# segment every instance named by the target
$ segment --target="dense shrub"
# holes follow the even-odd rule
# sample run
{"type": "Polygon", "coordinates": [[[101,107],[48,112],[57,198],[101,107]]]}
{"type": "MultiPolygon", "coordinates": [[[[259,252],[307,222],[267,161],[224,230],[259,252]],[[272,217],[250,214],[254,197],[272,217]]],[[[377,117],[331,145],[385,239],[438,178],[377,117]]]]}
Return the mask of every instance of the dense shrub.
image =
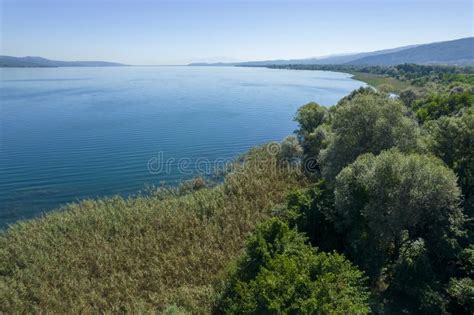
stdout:
{"type": "Polygon", "coordinates": [[[362,273],[354,267],[341,255],[333,253],[329,254],[319,253],[315,249],[305,243],[304,237],[296,231],[291,229],[281,220],[274,218],[265,222],[258,227],[248,240],[245,253],[232,271],[221,298],[218,308],[219,313],[235,314],[369,314],[368,299],[368,293],[364,287],[362,273]]]}
{"type": "Polygon", "coordinates": [[[337,250],[342,252],[341,238],[336,229],[331,216],[334,212],[334,194],[332,189],[328,188],[324,180],[320,181],[307,188],[296,191],[289,194],[288,198],[287,211],[283,214],[290,226],[296,228],[307,235],[312,245],[317,247],[322,250],[327,251],[337,250]]]}
{"type": "Polygon", "coordinates": [[[474,106],[474,94],[470,91],[465,91],[462,89],[443,93],[437,92],[433,92],[426,97],[413,101],[412,106],[419,121],[422,122],[437,119],[443,116],[447,116],[457,114],[460,110],[474,106]]]}

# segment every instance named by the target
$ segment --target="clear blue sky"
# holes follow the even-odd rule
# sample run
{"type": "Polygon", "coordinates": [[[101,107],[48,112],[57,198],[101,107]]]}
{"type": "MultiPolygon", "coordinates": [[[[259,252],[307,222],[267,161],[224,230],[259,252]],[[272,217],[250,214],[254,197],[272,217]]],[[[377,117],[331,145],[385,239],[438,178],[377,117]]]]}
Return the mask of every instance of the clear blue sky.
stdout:
{"type": "Polygon", "coordinates": [[[180,64],[196,61],[237,61],[287,58],[303,58],[330,54],[366,51],[473,36],[473,5],[471,0],[447,0],[443,1],[421,0],[346,0],[320,1],[276,0],[248,1],[210,0],[166,1],[154,0],[0,0],[0,54],[18,56],[40,56],[52,59],[67,60],[99,60],[116,61],[131,64],[180,64]]]}

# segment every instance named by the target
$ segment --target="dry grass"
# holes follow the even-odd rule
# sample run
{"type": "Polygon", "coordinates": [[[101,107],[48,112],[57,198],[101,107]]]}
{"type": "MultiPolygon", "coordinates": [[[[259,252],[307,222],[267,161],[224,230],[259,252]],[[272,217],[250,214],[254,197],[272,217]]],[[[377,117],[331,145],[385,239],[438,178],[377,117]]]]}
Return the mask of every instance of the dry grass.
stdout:
{"type": "Polygon", "coordinates": [[[351,72],[353,75],[352,79],[361,81],[365,82],[369,85],[374,87],[378,89],[379,87],[384,86],[388,89],[388,92],[399,94],[403,90],[410,86],[410,84],[404,81],[399,80],[395,78],[376,74],[371,73],[355,72],[351,72]]]}
{"type": "Polygon", "coordinates": [[[0,236],[0,312],[52,312],[56,313],[99,312],[158,312],[173,304],[195,313],[208,313],[214,301],[215,292],[213,284],[231,259],[240,253],[246,236],[258,222],[270,215],[270,210],[283,201],[288,192],[304,184],[304,180],[298,170],[276,168],[265,147],[251,150],[248,161],[258,162],[236,167],[226,178],[224,183],[213,188],[204,189],[182,196],[169,196],[162,199],[152,195],[125,199],[118,197],[96,200],[90,200],[68,206],[61,211],[50,213],[42,218],[15,224],[0,236]]]}

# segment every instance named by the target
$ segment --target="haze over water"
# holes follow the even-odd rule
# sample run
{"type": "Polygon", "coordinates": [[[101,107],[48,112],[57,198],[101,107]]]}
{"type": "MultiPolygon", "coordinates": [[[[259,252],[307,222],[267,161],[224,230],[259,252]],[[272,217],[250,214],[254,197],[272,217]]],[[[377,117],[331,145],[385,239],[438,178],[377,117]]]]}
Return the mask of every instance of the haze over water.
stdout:
{"type": "Polygon", "coordinates": [[[169,67],[56,68],[0,68],[0,228],[19,219],[28,218],[66,203],[88,198],[117,194],[126,195],[138,192],[147,185],[164,183],[175,184],[196,174],[193,163],[200,159],[214,160],[235,158],[253,146],[275,140],[279,140],[292,133],[296,126],[292,119],[298,107],[312,100],[329,106],[364,83],[350,79],[349,75],[330,72],[277,70],[260,68],[218,67],[169,67]],[[177,163],[173,162],[170,170],[154,174],[149,171],[149,160],[162,156],[164,160],[185,158],[191,161],[186,173],[178,172],[177,163]]]}

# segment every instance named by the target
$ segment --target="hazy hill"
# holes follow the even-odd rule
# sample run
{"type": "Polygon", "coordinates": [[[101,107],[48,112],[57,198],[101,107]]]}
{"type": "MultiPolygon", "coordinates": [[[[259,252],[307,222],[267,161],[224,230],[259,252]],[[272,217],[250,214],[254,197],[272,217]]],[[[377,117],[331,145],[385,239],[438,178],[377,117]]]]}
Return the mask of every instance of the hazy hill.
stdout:
{"type": "Polygon", "coordinates": [[[110,62],[98,61],[61,61],[51,60],[40,57],[30,57],[32,56],[24,57],[0,56],[0,67],[92,67],[115,66],[126,66],[123,64],[110,62]]]}
{"type": "Polygon", "coordinates": [[[368,52],[349,54],[332,55],[324,57],[311,58],[299,59],[283,59],[273,60],[253,61],[245,62],[223,63],[222,62],[216,63],[192,63],[188,65],[192,66],[236,66],[234,65],[243,66],[256,66],[277,65],[300,64],[343,64],[360,58],[393,52],[409,48],[416,46],[404,46],[404,47],[368,52]]]}
{"type": "Polygon", "coordinates": [[[347,62],[351,64],[366,65],[393,65],[405,63],[428,64],[443,64],[466,65],[474,65],[474,37],[422,45],[394,52],[368,56],[347,62]]]}
{"type": "Polygon", "coordinates": [[[255,61],[236,63],[192,63],[191,66],[257,66],[280,65],[296,64],[300,65],[321,64],[319,65],[334,64],[376,65],[390,65],[407,63],[428,64],[446,64],[469,65],[474,65],[474,37],[455,40],[428,44],[406,46],[395,48],[368,52],[340,55],[335,55],[317,58],[297,59],[287,59],[255,61]]]}
{"type": "Polygon", "coordinates": [[[274,65],[301,64],[342,64],[350,62],[364,57],[371,56],[375,56],[388,53],[395,52],[405,49],[410,48],[415,46],[405,46],[401,47],[376,51],[351,54],[333,55],[325,57],[315,58],[301,59],[279,60],[260,61],[239,63],[239,65],[251,66],[255,65],[258,66],[271,64],[274,65]]]}

